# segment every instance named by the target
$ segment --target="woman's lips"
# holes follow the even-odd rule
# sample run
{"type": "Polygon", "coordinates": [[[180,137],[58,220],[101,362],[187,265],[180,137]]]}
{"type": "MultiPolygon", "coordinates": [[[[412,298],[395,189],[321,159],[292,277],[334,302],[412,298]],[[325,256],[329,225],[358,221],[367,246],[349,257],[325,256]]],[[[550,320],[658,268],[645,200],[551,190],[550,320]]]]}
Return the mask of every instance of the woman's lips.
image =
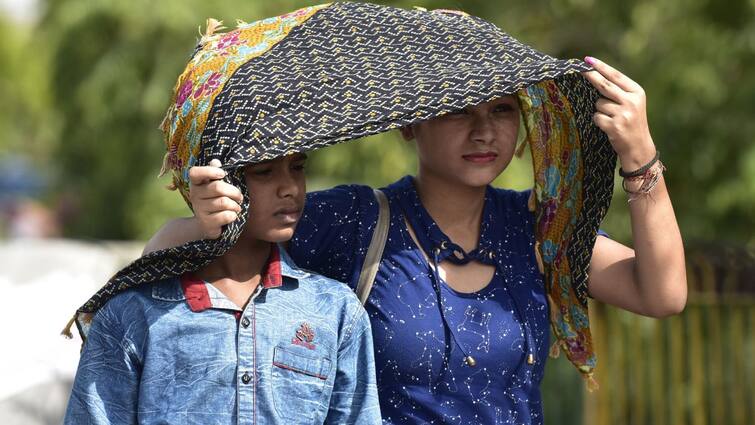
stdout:
{"type": "Polygon", "coordinates": [[[487,152],[483,153],[479,153],[467,154],[462,156],[464,160],[476,163],[486,163],[495,161],[498,155],[493,152],[487,152]]]}

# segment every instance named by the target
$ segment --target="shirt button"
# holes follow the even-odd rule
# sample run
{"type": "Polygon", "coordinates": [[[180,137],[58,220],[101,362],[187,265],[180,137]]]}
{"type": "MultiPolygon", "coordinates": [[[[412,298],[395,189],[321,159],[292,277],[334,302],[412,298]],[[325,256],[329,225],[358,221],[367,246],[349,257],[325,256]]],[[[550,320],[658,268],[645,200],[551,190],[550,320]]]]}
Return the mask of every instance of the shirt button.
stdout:
{"type": "Polygon", "coordinates": [[[247,328],[249,327],[250,323],[250,321],[248,317],[243,317],[242,321],[241,322],[242,327],[247,328]]]}
{"type": "Polygon", "coordinates": [[[245,373],[241,378],[241,379],[244,384],[248,384],[251,380],[251,376],[247,373],[245,373]]]}

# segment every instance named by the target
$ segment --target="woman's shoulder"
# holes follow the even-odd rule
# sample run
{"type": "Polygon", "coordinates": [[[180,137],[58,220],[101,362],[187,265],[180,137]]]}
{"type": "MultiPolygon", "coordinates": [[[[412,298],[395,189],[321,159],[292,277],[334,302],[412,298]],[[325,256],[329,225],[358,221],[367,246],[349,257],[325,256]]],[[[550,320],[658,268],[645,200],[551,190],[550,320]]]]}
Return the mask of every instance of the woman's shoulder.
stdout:
{"type": "Polygon", "coordinates": [[[370,186],[358,184],[343,184],[327,189],[313,191],[307,193],[307,203],[328,203],[351,204],[357,203],[367,195],[372,196],[373,190],[370,186]]]}
{"type": "Polygon", "coordinates": [[[341,223],[359,221],[377,211],[376,199],[372,188],[366,185],[354,184],[336,186],[332,188],[310,192],[307,195],[302,222],[306,227],[306,223],[335,225],[341,223]]]}

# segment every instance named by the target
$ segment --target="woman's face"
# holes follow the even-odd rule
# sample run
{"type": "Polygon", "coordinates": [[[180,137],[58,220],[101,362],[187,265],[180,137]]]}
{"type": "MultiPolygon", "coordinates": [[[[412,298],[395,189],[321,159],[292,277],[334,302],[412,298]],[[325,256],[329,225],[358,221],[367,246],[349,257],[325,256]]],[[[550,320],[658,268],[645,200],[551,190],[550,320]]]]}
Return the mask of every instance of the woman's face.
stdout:
{"type": "Polygon", "coordinates": [[[520,115],[517,99],[513,96],[505,96],[478,105],[469,107],[401,129],[403,137],[408,140],[415,139],[419,158],[419,175],[456,184],[472,187],[482,187],[492,182],[506,167],[512,159],[516,146],[520,115]]]}
{"type": "Polygon", "coordinates": [[[306,189],[304,167],[307,155],[301,154],[291,155],[245,167],[245,178],[250,200],[249,215],[243,237],[270,242],[283,242],[292,238],[296,225],[300,218],[304,204],[306,189]]]}

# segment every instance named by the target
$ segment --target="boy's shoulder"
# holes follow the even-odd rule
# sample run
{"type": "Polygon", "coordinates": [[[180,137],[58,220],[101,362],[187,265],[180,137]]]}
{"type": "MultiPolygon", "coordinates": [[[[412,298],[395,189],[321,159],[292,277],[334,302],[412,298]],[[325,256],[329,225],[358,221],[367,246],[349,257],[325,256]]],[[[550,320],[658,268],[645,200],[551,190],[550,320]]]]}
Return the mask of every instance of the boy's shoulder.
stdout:
{"type": "Polygon", "coordinates": [[[338,300],[346,305],[361,305],[356,295],[350,287],[345,283],[325,276],[310,270],[302,268],[297,268],[297,270],[307,275],[298,279],[301,287],[313,292],[319,297],[331,299],[334,301],[338,300]]]}
{"type": "Polygon", "coordinates": [[[119,334],[124,337],[143,331],[154,316],[159,314],[166,308],[168,299],[161,299],[159,295],[172,294],[176,287],[181,288],[176,278],[145,283],[125,290],[112,296],[94,315],[80,314],[79,319],[79,329],[83,337],[89,338],[92,328],[98,328],[97,332],[114,335],[119,334]]]}
{"type": "Polygon", "coordinates": [[[180,286],[178,278],[169,278],[161,280],[155,281],[142,284],[138,286],[127,289],[117,294],[107,301],[104,308],[114,312],[135,313],[140,310],[153,308],[155,304],[164,301],[177,301],[181,299],[180,286]]]}
{"type": "Polygon", "coordinates": [[[306,277],[298,278],[298,289],[292,294],[298,302],[309,304],[305,310],[309,310],[312,317],[318,317],[331,323],[330,327],[335,330],[335,334],[339,335],[339,345],[351,335],[361,332],[365,327],[369,328],[369,322],[366,311],[356,295],[345,283],[338,281],[305,269],[298,269],[302,272],[307,273],[306,277]]]}
{"type": "Polygon", "coordinates": [[[356,309],[363,309],[356,295],[348,285],[340,281],[325,276],[314,271],[297,266],[285,250],[281,249],[281,253],[282,273],[290,278],[295,278],[298,282],[299,296],[315,301],[320,305],[327,305],[331,308],[340,308],[352,311],[356,309]]]}

